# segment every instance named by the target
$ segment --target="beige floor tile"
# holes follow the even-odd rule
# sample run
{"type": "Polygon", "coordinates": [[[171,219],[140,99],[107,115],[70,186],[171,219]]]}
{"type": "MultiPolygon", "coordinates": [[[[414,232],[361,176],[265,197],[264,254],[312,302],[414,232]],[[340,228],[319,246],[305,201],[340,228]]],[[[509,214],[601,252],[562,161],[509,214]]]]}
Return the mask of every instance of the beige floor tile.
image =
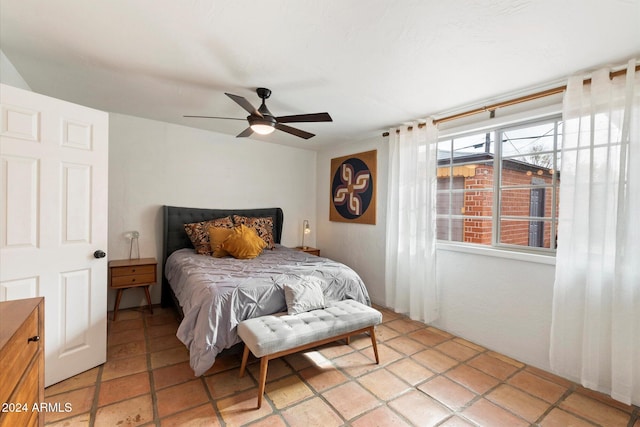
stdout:
{"type": "Polygon", "coordinates": [[[50,386],[45,389],[45,397],[47,397],[64,392],[95,385],[97,380],[98,375],[100,368],[97,367],[76,375],[66,380],[50,386]]]}
{"type": "Polygon", "coordinates": [[[162,418],[192,407],[200,405],[207,402],[209,398],[205,389],[205,386],[200,378],[188,382],[173,386],[161,390],[156,393],[158,416],[162,418]]]}
{"type": "Polygon", "coordinates": [[[354,352],[347,355],[334,359],[333,360],[334,365],[345,371],[349,375],[356,377],[373,370],[381,368],[380,366],[359,352],[354,352]]]}
{"type": "Polygon", "coordinates": [[[112,360],[107,361],[103,366],[102,381],[108,380],[141,372],[147,371],[147,358],[145,354],[131,357],[112,360]]]}
{"type": "Polygon", "coordinates": [[[530,424],[524,420],[517,417],[504,409],[499,407],[485,399],[480,399],[472,404],[470,407],[463,411],[463,415],[481,426],[494,427],[526,427],[530,424]]]}
{"type": "Polygon", "coordinates": [[[540,427],[593,427],[593,424],[590,423],[578,418],[577,417],[562,410],[555,407],[549,414],[547,414],[539,424],[540,427]]]}
{"type": "Polygon", "coordinates": [[[283,418],[282,415],[271,415],[264,419],[253,422],[247,425],[247,427],[288,427],[283,418]]]}
{"type": "Polygon", "coordinates": [[[364,334],[359,334],[351,337],[349,346],[357,350],[361,350],[368,347],[372,346],[371,337],[366,333],[362,333],[364,334]]]}
{"type": "Polygon", "coordinates": [[[241,363],[241,354],[232,354],[216,358],[214,365],[203,375],[209,375],[224,371],[230,369],[239,368],[241,363]]]}
{"type": "Polygon", "coordinates": [[[150,337],[157,337],[171,335],[175,335],[177,330],[177,324],[161,324],[159,325],[147,326],[147,335],[150,337]]]}
{"type": "Polygon", "coordinates": [[[91,414],[88,412],[83,414],[78,415],[55,422],[47,423],[47,427],[87,427],[91,426],[90,421],[91,414]]]}
{"type": "Polygon", "coordinates": [[[400,335],[400,333],[384,324],[382,324],[377,326],[375,331],[378,342],[384,342],[388,340],[392,339],[400,335]]]}
{"type": "Polygon", "coordinates": [[[227,426],[241,426],[265,417],[273,413],[273,409],[267,398],[263,400],[261,408],[257,409],[257,390],[249,390],[230,397],[218,400],[216,403],[217,411],[222,417],[227,426]]]}
{"type": "Polygon", "coordinates": [[[485,348],[474,343],[459,337],[456,337],[451,340],[453,341],[460,344],[464,345],[475,350],[480,353],[486,351],[486,349],[485,348]]]}
{"type": "Polygon", "coordinates": [[[424,328],[426,326],[423,323],[414,321],[404,317],[402,317],[395,320],[385,323],[385,327],[386,326],[392,329],[401,334],[404,334],[424,328]]]}
{"type": "MultiPolygon", "coordinates": [[[[314,351],[307,351],[305,352],[300,352],[288,355],[283,358],[294,370],[299,372],[308,367],[315,366],[315,363],[310,356],[313,353],[318,353],[314,351]]],[[[329,360],[323,357],[324,360],[328,362],[329,360]]]]}
{"type": "Polygon", "coordinates": [[[319,397],[315,397],[288,408],[282,411],[282,415],[290,426],[312,427],[314,426],[331,427],[335,427],[343,425],[343,421],[336,412],[319,397]]]}
{"type": "Polygon", "coordinates": [[[96,417],[95,426],[136,426],[146,424],[153,420],[153,405],[151,395],[144,395],[131,399],[125,400],[121,402],[99,408],[96,413],[96,417]]]}
{"type": "Polygon", "coordinates": [[[423,366],[409,358],[404,358],[387,366],[386,369],[390,371],[411,385],[414,386],[427,380],[436,374],[423,366]]]}
{"type": "Polygon", "coordinates": [[[185,347],[183,343],[174,335],[166,335],[157,337],[149,338],[149,351],[154,352],[171,348],[176,347],[185,347]]]}
{"type": "Polygon", "coordinates": [[[420,343],[405,336],[400,336],[393,339],[386,341],[386,345],[392,348],[405,355],[412,355],[426,349],[426,347],[420,343]]]}
{"type": "Polygon", "coordinates": [[[217,399],[231,395],[237,392],[257,387],[257,382],[249,375],[245,375],[241,378],[239,378],[237,370],[230,370],[205,377],[206,384],[213,399],[217,399]]]}
{"type": "Polygon", "coordinates": [[[145,332],[143,328],[136,328],[138,329],[133,329],[115,333],[110,333],[107,340],[108,342],[108,346],[111,346],[130,342],[137,341],[143,341],[145,338],[145,332]]]}
{"type": "Polygon", "coordinates": [[[433,426],[445,419],[451,415],[451,411],[424,394],[415,390],[413,390],[388,403],[389,406],[416,426],[433,426]]]}
{"type": "Polygon", "coordinates": [[[634,407],[615,400],[609,396],[599,392],[592,390],[586,388],[582,386],[577,386],[575,390],[578,393],[588,397],[599,401],[607,405],[614,407],[630,414],[634,411],[634,407]]]}
{"type": "Polygon", "coordinates": [[[531,366],[527,366],[524,370],[552,382],[560,385],[566,388],[570,387],[574,384],[570,381],[553,374],[531,366]]]}
{"type": "Polygon", "coordinates": [[[189,353],[186,347],[175,347],[151,353],[150,354],[151,365],[152,369],[154,369],[187,361],[189,360],[189,353]]]}
{"type": "Polygon", "coordinates": [[[184,362],[172,365],[152,370],[153,376],[155,390],[159,390],[171,386],[196,379],[195,375],[188,362],[184,362]]]}
{"type": "Polygon", "coordinates": [[[109,333],[117,333],[137,329],[144,329],[144,323],[143,318],[140,317],[132,319],[122,319],[119,317],[117,321],[113,321],[109,322],[109,333]]]}
{"type": "Polygon", "coordinates": [[[478,394],[483,394],[500,383],[497,379],[486,374],[474,368],[465,365],[461,365],[444,374],[449,378],[468,388],[472,391],[478,394]]]}
{"type": "Polygon", "coordinates": [[[515,366],[502,360],[496,358],[485,353],[478,356],[467,362],[468,365],[504,381],[518,370],[515,366]]]}
{"type": "Polygon", "coordinates": [[[410,337],[426,346],[430,347],[435,346],[449,339],[441,334],[429,329],[419,329],[407,335],[410,337]]]}
{"type": "Polygon", "coordinates": [[[144,340],[139,341],[134,341],[126,343],[116,345],[108,346],[107,351],[107,360],[113,360],[118,358],[129,357],[146,353],[146,345],[144,340]]]}
{"type": "MultiPolygon", "coordinates": [[[[267,383],[292,374],[294,372],[290,367],[282,358],[272,360],[268,362],[267,378],[267,383]]],[[[256,380],[257,381],[259,379],[260,365],[259,363],[255,363],[248,366],[247,369],[256,380]]],[[[235,373],[237,375],[239,371],[235,373]]]]}
{"type": "MultiPolygon", "coordinates": [[[[390,347],[384,343],[378,345],[378,351],[380,366],[386,365],[393,362],[401,359],[405,357],[405,356],[390,347]]],[[[360,353],[369,359],[373,362],[375,362],[375,354],[372,348],[368,348],[360,351],[360,353]]]]}
{"type": "Polygon", "coordinates": [[[323,393],[324,398],[346,419],[349,420],[361,414],[382,404],[376,397],[356,382],[348,382],[323,393]]]}
{"type": "Polygon", "coordinates": [[[98,407],[105,406],[120,401],[144,394],[150,393],[149,373],[146,371],[140,373],[122,377],[107,381],[101,382],[98,400],[98,407]]]}
{"type": "MultiPolygon", "coordinates": [[[[314,394],[310,387],[296,375],[292,375],[272,382],[266,385],[265,393],[273,403],[277,409],[282,409],[310,397],[314,394]]],[[[257,386],[255,389],[257,394],[257,386]]]]}
{"type": "Polygon", "coordinates": [[[433,372],[440,373],[446,371],[459,364],[458,361],[434,349],[427,349],[410,357],[433,372]]]}
{"type": "Polygon", "coordinates": [[[520,390],[509,385],[502,384],[490,392],[486,397],[490,401],[506,409],[532,423],[534,423],[541,415],[545,413],[548,407],[548,403],[523,392],[520,390]]]}
{"type": "Polygon", "coordinates": [[[544,400],[549,403],[555,403],[566,392],[567,388],[550,381],[544,379],[527,371],[522,371],[517,373],[506,382],[532,395],[544,400]]]}
{"type": "Polygon", "coordinates": [[[327,358],[330,359],[354,352],[354,348],[353,348],[346,344],[344,340],[333,342],[319,347],[315,349],[317,351],[327,358]]]}
{"type": "Polygon", "coordinates": [[[175,414],[160,420],[160,427],[220,427],[221,425],[217,418],[216,411],[211,403],[206,403],[206,404],[181,412],[175,414]]]}
{"type": "Polygon", "coordinates": [[[618,409],[606,405],[596,400],[577,393],[573,393],[558,405],[566,411],[590,420],[598,424],[610,427],[626,427],[630,420],[630,415],[618,409]]]}
{"type": "Polygon", "coordinates": [[[453,416],[447,420],[443,423],[438,426],[440,427],[476,427],[476,425],[469,422],[457,416],[453,416]]]}
{"type": "Polygon", "coordinates": [[[488,351],[487,354],[488,355],[503,361],[517,368],[518,369],[524,368],[526,365],[516,360],[502,354],[491,351],[488,351]]]}
{"type": "Polygon", "coordinates": [[[176,316],[173,312],[168,312],[164,314],[158,313],[151,316],[145,316],[144,319],[147,326],[157,326],[161,325],[170,324],[174,325],[175,329],[177,330],[179,323],[176,316]]]}
{"type": "Polygon", "coordinates": [[[352,427],[404,427],[402,426],[410,427],[410,425],[391,409],[385,406],[374,409],[373,411],[367,413],[351,423],[352,427]]]}
{"type": "Polygon", "coordinates": [[[465,361],[477,355],[478,351],[465,345],[456,342],[452,340],[441,343],[434,348],[450,357],[459,361],[465,361]]]}
{"type": "Polygon", "coordinates": [[[299,371],[299,375],[314,389],[318,392],[322,392],[345,382],[349,380],[343,373],[334,367],[323,368],[314,365],[299,371]]]}
{"type": "Polygon", "coordinates": [[[95,394],[96,388],[95,386],[88,387],[62,393],[49,397],[45,398],[45,402],[50,405],[65,408],[59,412],[45,412],[44,417],[45,422],[48,423],[83,414],[90,411],[91,409],[95,394]],[[70,406],[70,412],[66,411],[67,406],[70,406]]]}
{"type": "Polygon", "coordinates": [[[396,397],[410,390],[410,386],[405,382],[400,379],[386,369],[380,369],[359,377],[357,381],[381,400],[386,401],[396,397]]]}
{"type": "Polygon", "coordinates": [[[443,376],[438,376],[420,385],[418,389],[422,391],[436,400],[444,404],[448,407],[454,410],[459,410],[465,407],[470,401],[474,399],[477,395],[466,388],[443,376]]]}

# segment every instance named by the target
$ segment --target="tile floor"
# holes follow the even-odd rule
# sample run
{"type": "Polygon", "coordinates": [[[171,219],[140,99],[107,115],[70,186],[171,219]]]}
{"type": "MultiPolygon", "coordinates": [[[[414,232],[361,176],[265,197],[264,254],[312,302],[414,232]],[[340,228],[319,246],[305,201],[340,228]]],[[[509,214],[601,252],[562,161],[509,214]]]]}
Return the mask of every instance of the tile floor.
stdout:
{"type": "Polygon", "coordinates": [[[377,329],[381,365],[375,365],[368,336],[353,337],[350,346],[340,342],[270,362],[265,398],[261,410],[255,410],[258,364],[252,362],[244,378],[238,378],[240,353],[219,358],[213,368],[200,378],[194,377],[188,362],[188,352],[175,336],[178,323],[172,310],[156,308],[152,316],[144,309],[122,310],[116,322],[109,321],[107,363],[47,388],[45,394],[47,402],[72,403],[72,413],[47,413],[45,419],[47,426],[131,426],[146,425],[169,426],[352,426],[356,427],[385,426],[546,426],[605,426],[640,427],[640,408],[625,405],[560,378],[488,350],[465,340],[385,310],[383,322],[377,329]]]}

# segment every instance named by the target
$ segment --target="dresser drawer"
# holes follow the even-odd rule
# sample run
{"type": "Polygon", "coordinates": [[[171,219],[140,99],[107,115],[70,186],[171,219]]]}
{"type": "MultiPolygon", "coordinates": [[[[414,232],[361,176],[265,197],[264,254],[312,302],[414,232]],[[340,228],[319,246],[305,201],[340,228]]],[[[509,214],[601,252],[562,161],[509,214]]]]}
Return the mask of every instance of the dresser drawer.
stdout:
{"type": "Polygon", "coordinates": [[[141,284],[151,284],[155,283],[156,279],[155,273],[153,272],[151,273],[143,274],[139,274],[124,276],[116,276],[112,277],[111,282],[111,287],[128,287],[135,286],[141,284]]]}
{"type": "Polygon", "coordinates": [[[23,427],[38,426],[38,411],[32,411],[34,404],[39,404],[39,381],[38,360],[34,357],[21,381],[15,394],[11,396],[8,403],[13,403],[17,405],[13,410],[2,414],[2,418],[0,418],[0,427],[12,427],[19,426],[23,427]]]}
{"type": "Polygon", "coordinates": [[[20,327],[15,333],[0,353],[0,365],[3,371],[2,378],[2,387],[0,387],[0,402],[8,402],[11,394],[23,375],[27,372],[27,368],[35,355],[39,349],[40,342],[27,341],[30,337],[41,336],[38,327],[38,310],[33,310],[20,327]]]}
{"type": "Polygon", "coordinates": [[[111,273],[112,277],[123,276],[134,275],[155,274],[156,265],[139,265],[137,266],[132,266],[114,267],[111,269],[111,273]]]}

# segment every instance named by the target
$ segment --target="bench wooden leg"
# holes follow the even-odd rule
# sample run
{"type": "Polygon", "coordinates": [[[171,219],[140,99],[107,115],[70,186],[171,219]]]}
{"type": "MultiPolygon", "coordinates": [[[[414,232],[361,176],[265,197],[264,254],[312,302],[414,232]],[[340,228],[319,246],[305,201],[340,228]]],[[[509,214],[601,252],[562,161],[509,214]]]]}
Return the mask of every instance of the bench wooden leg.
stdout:
{"type": "Polygon", "coordinates": [[[376,364],[379,364],[379,357],[378,352],[377,343],[375,335],[375,327],[372,326],[369,330],[373,348],[375,356],[376,364]]]}
{"type": "Polygon", "coordinates": [[[245,343],[244,349],[240,370],[239,377],[243,377],[245,372],[247,362],[249,353],[249,348],[245,343]]]}
{"type": "Polygon", "coordinates": [[[259,380],[258,401],[257,408],[260,409],[261,407],[263,396],[265,390],[265,386],[267,374],[269,360],[268,356],[265,356],[260,359],[260,376],[259,380]]]}

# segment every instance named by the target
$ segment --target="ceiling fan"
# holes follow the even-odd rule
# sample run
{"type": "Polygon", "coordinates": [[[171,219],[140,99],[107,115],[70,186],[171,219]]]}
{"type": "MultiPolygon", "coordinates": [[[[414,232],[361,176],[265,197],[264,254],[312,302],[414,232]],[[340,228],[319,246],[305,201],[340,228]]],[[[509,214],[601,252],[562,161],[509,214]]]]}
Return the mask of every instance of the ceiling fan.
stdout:
{"type": "MultiPolygon", "coordinates": [[[[241,96],[225,93],[230,98],[244,109],[251,114],[246,119],[250,126],[236,137],[247,137],[255,133],[266,135],[271,133],[276,129],[296,136],[301,138],[308,139],[316,135],[305,131],[285,125],[284,123],[319,122],[332,122],[331,116],[327,112],[322,113],[302,114],[276,117],[267,108],[265,101],[271,94],[271,90],[264,88],[257,88],[256,92],[262,100],[260,107],[256,110],[247,99],[241,96]]],[[[237,118],[208,116],[190,115],[186,115],[183,117],[198,118],[208,118],[238,120],[246,120],[237,118]]]]}

